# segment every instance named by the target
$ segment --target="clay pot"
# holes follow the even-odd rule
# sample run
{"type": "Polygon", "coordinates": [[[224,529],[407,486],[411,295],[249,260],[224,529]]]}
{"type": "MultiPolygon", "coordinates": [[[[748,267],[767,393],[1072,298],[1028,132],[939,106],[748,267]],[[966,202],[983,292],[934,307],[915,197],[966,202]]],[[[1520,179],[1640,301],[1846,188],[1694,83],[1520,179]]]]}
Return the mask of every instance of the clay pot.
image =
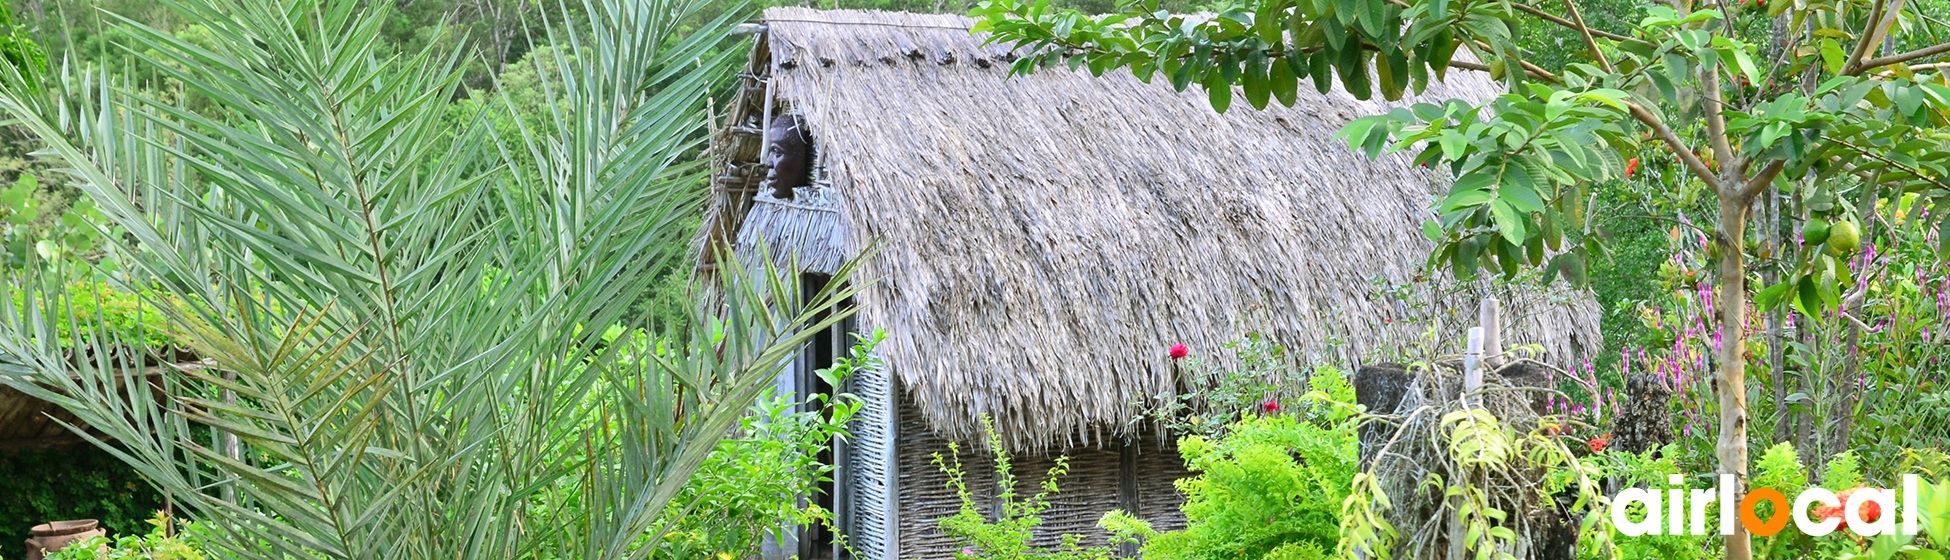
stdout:
{"type": "Polygon", "coordinates": [[[91,519],[78,520],[57,521],[35,526],[31,530],[34,538],[26,540],[26,560],[42,560],[47,553],[59,551],[72,544],[106,534],[105,530],[101,529],[97,520],[91,519]]]}

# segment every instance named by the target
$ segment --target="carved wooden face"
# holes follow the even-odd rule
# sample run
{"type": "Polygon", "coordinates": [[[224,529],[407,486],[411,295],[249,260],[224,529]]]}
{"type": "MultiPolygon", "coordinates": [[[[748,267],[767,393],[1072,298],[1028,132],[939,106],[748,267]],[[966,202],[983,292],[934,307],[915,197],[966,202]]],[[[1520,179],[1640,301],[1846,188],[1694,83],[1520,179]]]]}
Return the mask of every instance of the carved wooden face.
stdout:
{"type": "Polygon", "coordinates": [[[806,185],[809,180],[809,137],[801,115],[779,115],[771,122],[767,134],[769,146],[763,164],[770,167],[766,181],[772,188],[776,199],[792,199],[794,188],[806,185]]]}

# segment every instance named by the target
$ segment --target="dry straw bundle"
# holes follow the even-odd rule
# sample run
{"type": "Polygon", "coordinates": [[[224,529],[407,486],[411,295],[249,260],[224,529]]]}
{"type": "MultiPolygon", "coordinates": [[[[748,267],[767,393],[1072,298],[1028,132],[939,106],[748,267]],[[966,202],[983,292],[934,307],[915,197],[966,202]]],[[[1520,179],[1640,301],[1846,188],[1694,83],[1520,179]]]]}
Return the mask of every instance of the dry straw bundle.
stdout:
{"type": "Polygon", "coordinates": [[[1508,538],[1492,539],[1499,552],[1527,559],[1568,558],[1578,529],[1565,510],[1577,488],[1553,496],[1549,482],[1554,468],[1570,458],[1569,448],[1542,430],[1561,421],[1546,416],[1550,396],[1564,396],[1550,386],[1552,365],[1520,358],[1484,377],[1482,387],[1466,392],[1461,360],[1451,359],[1405,366],[1390,364],[1363,367],[1354,381],[1372,415],[1362,429],[1362,461],[1377,490],[1386,495],[1391,506],[1381,516],[1399,535],[1392,548],[1394,558],[1431,559],[1477,557],[1467,544],[1473,522],[1509,529],[1508,538]]]}

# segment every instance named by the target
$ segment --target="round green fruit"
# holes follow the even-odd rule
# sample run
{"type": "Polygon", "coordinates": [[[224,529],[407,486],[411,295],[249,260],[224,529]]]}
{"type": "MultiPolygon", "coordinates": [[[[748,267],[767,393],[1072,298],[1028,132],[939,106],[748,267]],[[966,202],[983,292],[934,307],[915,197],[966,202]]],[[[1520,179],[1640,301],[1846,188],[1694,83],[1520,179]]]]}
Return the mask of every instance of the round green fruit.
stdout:
{"type": "Polygon", "coordinates": [[[1802,230],[1803,242],[1809,245],[1818,245],[1824,243],[1831,234],[1831,224],[1825,219],[1818,217],[1813,217],[1804,223],[1802,230]]]}
{"type": "Polygon", "coordinates": [[[1840,256],[1853,253],[1861,248],[1860,229],[1851,221],[1839,221],[1832,226],[1826,241],[1831,255],[1840,256]]]}

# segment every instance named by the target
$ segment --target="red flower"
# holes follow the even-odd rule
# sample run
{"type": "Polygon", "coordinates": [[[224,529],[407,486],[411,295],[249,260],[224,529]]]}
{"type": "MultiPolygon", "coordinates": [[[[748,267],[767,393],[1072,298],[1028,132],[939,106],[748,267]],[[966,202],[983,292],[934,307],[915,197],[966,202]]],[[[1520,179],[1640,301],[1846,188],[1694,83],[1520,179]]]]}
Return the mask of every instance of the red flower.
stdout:
{"type": "Polygon", "coordinates": [[[1559,426],[1555,425],[1550,425],[1545,427],[1545,431],[1547,435],[1554,436],[1559,435],[1562,430],[1559,426]]]}
{"type": "MultiPolygon", "coordinates": [[[[1842,528],[1848,527],[1848,522],[1844,514],[1847,505],[1850,498],[1855,492],[1864,488],[1864,486],[1859,486],[1837,494],[1837,501],[1841,504],[1836,506],[1824,506],[1816,507],[1813,512],[1816,517],[1824,520],[1829,519],[1840,519],[1842,528]]],[[[1879,519],[1881,512],[1879,503],[1873,502],[1864,502],[1859,511],[1861,520],[1866,523],[1871,523],[1879,519]]]]}
{"type": "Polygon", "coordinates": [[[1186,357],[1189,353],[1189,349],[1184,344],[1176,344],[1169,349],[1169,356],[1174,360],[1186,357]]]}
{"type": "Polygon", "coordinates": [[[1589,449],[1594,453],[1602,452],[1607,448],[1610,443],[1609,434],[1598,436],[1593,438],[1587,442],[1589,449]]]}
{"type": "Polygon", "coordinates": [[[1631,178],[1634,174],[1639,165],[1639,161],[1638,158],[1632,158],[1628,160],[1625,175],[1626,178],[1631,178]]]}
{"type": "Polygon", "coordinates": [[[1268,401],[1260,404],[1261,412],[1269,414],[1279,412],[1280,406],[1276,401],[1268,401]]]}

